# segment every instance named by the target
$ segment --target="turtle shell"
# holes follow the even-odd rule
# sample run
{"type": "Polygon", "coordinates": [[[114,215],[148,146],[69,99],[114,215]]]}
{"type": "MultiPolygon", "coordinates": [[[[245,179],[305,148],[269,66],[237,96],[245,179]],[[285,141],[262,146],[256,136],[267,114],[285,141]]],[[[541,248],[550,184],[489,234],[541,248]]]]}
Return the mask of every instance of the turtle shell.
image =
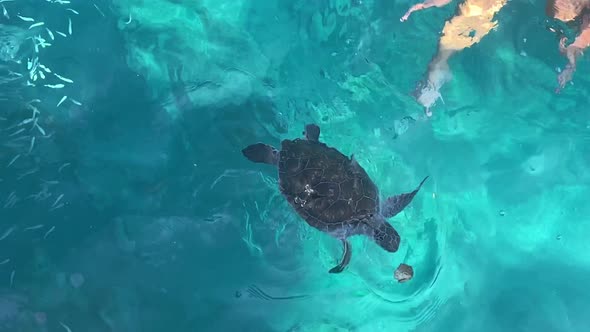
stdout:
{"type": "Polygon", "coordinates": [[[361,219],[378,212],[379,204],[378,189],[362,167],[352,159],[333,148],[329,147],[324,143],[302,139],[282,141],[278,165],[280,190],[299,215],[306,220],[308,224],[324,232],[333,232],[346,225],[357,222],[361,219]]]}

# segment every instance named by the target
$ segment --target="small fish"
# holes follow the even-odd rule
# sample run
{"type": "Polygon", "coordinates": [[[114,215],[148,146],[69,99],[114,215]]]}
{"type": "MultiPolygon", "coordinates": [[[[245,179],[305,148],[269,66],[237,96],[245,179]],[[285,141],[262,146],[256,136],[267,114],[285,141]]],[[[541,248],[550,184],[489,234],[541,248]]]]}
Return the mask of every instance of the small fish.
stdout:
{"type": "Polygon", "coordinates": [[[100,14],[104,17],[105,17],[105,15],[96,4],[93,4],[94,6],[100,14]]]}
{"type": "Polygon", "coordinates": [[[31,153],[34,147],[36,137],[34,135],[31,139],[30,146],[28,152],[28,154],[32,154],[31,153]]]}
{"type": "Polygon", "coordinates": [[[45,79],[45,75],[43,71],[39,71],[38,73],[41,79],[45,79]]]}
{"type": "Polygon", "coordinates": [[[0,237],[0,241],[1,241],[5,239],[15,230],[16,226],[13,226],[11,227],[3,233],[4,234],[0,237]]]}
{"type": "Polygon", "coordinates": [[[12,270],[10,277],[10,287],[14,286],[13,285],[15,274],[15,270],[12,270]]]}
{"type": "Polygon", "coordinates": [[[65,82],[69,83],[73,83],[73,80],[70,79],[60,75],[56,73],[53,74],[59,79],[65,82]]]}
{"type": "Polygon", "coordinates": [[[51,234],[54,231],[55,227],[56,226],[52,226],[45,234],[43,238],[46,239],[50,233],[51,234]]]}
{"type": "Polygon", "coordinates": [[[22,20],[28,22],[32,22],[36,21],[34,19],[30,17],[26,17],[19,15],[16,16],[18,17],[22,20]]]}
{"type": "Polygon", "coordinates": [[[60,203],[60,204],[51,208],[50,208],[49,212],[50,210],[50,212],[61,208],[64,207],[64,203],[60,203]]]}
{"type": "Polygon", "coordinates": [[[75,10],[71,8],[69,8],[65,9],[77,15],[80,15],[78,14],[80,13],[75,10]]]}
{"type": "Polygon", "coordinates": [[[34,168],[36,169],[33,169],[22,174],[16,179],[19,180],[20,180],[26,176],[33,174],[39,171],[39,168],[34,168]]]}
{"type": "Polygon", "coordinates": [[[15,156],[9,163],[6,167],[8,168],[9,167],[15,162],[16,162],[17,158],[18,160],[21,155],[19,154],[15,156]]]}
{"type": "Polygon", "coordinates": [[[63,84],[46,84],[43,86],[53,89],[60,89],[65,87],[65,85],[63,84]]]}
{"type": "Polygon", "coordinates": [[[31,226],[24,229],[26,231],[36,230],[44,227],[44,225],[43,224],[39,224],[37,225],[31,226]]]}
{"type": "Polygon", "coordinates": [[[3,4],[2,7],[3,15],[6,19],[10,19],[10,17],[7,10],[3,4]]]}
{"type": "Polygon", "coordinates": [[[52,73],[52,72],[49,68],[42,64],[37,65],[47,73],[52,73]]]}
{"type": "Polygon", "coordinates": [[[55,207],[64,196],[64,194],[61,194],[56,200],[53,204],[52,207],[55,207]]]}
{"type": "MultiPolygon", "coordinates": [[[[8,208],[12,207],[18,202],[18,198],[16,196],[14,190],[8,197],[4,206],[4,208],[8,208]]],[[[13,231],[9,229],[7,232],[8,234],[13,231]]],[[[5,232],[5,236],[2,237],[2,239],[6,236],[8,236],[5,232]]]]}
{"type": "Polygon", "coordinates": [[[16,142],[26,140],[30,137],[28,136],[21,136],[17,137],[9,141],[10,142],[16,142]]]}
{"type": "Polygon", "coordinates": [[[64,95],[60,100],[57,105],[56,107],[59,107],[67,98],[68,97],[64,95]]]}
{"type": "MultiPolygon", "coordinates": [[[[15,72],[11,70],[8,70],[8,75],[11,76],[22,77],[24,76],[20,73],[15,72]]],[[[20,59],[19,61],[16,62],[19,63],[20,63],[20,59]]]]}
{"type": "Polygon", "coordinates": [[[82,104],[82,103],[74,99],[70,98],[70,101],[75,104],[79,106],[83,105],[82,104]]]}
{"type": "Polygon", "coordinates": [[[39,131],[43,136],[46,136],[46,133],[44,129],[35,122],[35,125],[34,125],[39,131]]]}
{"type": "Polygon", "coordinates": [[[10,262],[10,259],[6,259],[2,261],[0,261],[0,265],[2,265],[6,264],[10,262]]]}
{"type": "Polygon", "coordinates": [[[71,165],[70,163],[65,163],[59,167],[58,172],[59,173],[61,173],[62,170],[67,167],[71,165]]]}
{"type": "Polygon", "coordinates": [[[68,18],[68,34],[71,35],[72,35],[72,22],[70,18],[68,18]]]}
{"type": "Polygon", "coordinates": [[[38,49],[38,46],[40,46],[43,48],[45,48],[52,45],[52,44],[46,42],[46,40],[39,35],[38,35],[34,37],[35,45],[38,49]]]}
{"type": "Polygon", "coordinates": [[[46,27],[47,28],[45,28],[51,40],[55,40],[55,37],[53,33],[50,29],[46,27]]]}
{"type": "Polygon", "coordinates": [[[59,324],[67,331],[65,332],[72,332],[72,330],[65,324],[60,321],[59,320],[59,324]]]}
{"type": "Polygon", "coordinates": [[[29,30],[34,28],[37,27],[45,25],[45,23],[43,22],[38,22],[36,23],[35,23],[29,26],[28,30],[29,28],[29,30]]]}
{"type": "Polygon", "coordinates": [[[40,192],[33,194],[27,197],[28,198],[33,198],[37,201],[45,200],[46,199],[52,195],[47,191],[47,187],[44,187],[40,192]]]}
{"type": "Polygon", "coordinates": [[[17,131],[9,135],[9,137],[15,136],[21,133],[26,129],[22,128],[17,131]]]}
{"type": "Polygon", "coordinates": [[[33,118],[30,118],[26,119],[22,121],[17,125],[20,126],[21,126],[29,123],[33,121],[35,119],[33,118]]]}
{"type": "Polygon", "coordinates": [[[56,33],[63,37],[67,37],[68,36],[64,33],[60,31],[56,31],[56,33]]]}

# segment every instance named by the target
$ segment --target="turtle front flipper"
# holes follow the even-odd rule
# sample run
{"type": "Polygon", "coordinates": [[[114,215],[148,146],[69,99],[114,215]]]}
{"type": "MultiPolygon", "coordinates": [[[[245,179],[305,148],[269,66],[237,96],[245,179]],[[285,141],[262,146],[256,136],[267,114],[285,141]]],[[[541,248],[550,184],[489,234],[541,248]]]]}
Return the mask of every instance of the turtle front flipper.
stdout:
{"type": "Polygon", "coordinates": [[[341,241],[343,245],[343,254],[340,263],[336,266],[329,270],[329,273],[334,273],[332,274],[340,273],[346,268],[350,261],[351,257],[351,246],[348,240],[346,239],[341,239],[341,241]]]}
{"type": "Polygon", "coordinates": [[[428,178],[428,176],[426,176],[414,191],[394,196],[387,198],[382,207],[381,215],[386,218],[390,218],[396,215],[400,212],[412,201],[414,197],[420,189],[423,184],[428,178]]]}
{"type": "Polygon", "coordinates": [[[318,142],[319,140],[320,131],[320,127],[315,124],[309,124],[305,126],[305,130],[304,133],[306,139],[310,141],[318,142]]]}
{"type": "Polygon", "coordinates": [[[243,155],[248,159],[253,162],[258,163],[263,163],[275,165],[278,165],[279,157],[279,151],[273,147],[269,145],[262,143],[257,143],[248,146],[242,150],[243,155]]]}

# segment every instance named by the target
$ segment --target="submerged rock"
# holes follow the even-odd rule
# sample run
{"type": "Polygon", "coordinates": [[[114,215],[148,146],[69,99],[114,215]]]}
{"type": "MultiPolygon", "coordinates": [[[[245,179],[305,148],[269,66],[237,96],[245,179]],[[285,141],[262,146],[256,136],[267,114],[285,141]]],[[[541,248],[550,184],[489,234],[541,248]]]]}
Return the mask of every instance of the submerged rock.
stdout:
{"type": "Polygon", "coordinates": [[[397,281],[401,283],[406,282],[412,279],[414,272],[412,267],[406,264],[403,263],[398,266],[394,273],[394,276],[397,281]]]}

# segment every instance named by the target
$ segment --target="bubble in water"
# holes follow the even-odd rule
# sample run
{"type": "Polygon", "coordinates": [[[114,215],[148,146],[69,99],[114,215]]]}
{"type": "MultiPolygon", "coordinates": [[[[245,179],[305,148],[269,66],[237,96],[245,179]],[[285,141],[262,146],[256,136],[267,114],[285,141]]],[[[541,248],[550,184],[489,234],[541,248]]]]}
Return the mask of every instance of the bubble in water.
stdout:
{"type": "Polygon", "coordinates": [[[82,274],[78,273],[75,273],[70,275],[70,284],[75,288],[80,288],[83,284],[85,280],[84,276],[82,274]]]}
{"type": "Polygon", "coordinates": [[[35,312],[34,315],[35,322],[39,325],[45,325],[47,321],[47,316],[45,312],[35,312]]]}

